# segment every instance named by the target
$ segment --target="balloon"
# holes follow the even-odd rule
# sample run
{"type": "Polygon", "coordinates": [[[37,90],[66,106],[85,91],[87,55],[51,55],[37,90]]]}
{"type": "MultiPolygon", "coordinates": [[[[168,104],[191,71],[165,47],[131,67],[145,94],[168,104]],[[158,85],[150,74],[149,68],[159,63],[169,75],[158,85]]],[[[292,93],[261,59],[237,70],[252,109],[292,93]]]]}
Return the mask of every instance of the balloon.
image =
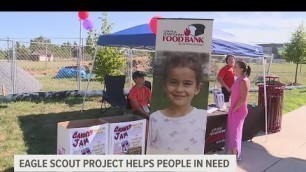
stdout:
{"type": "Polygon", "coordinates": [[[84,20],[88,18],[89,17],[89,13],[85,11],[79,11],[78,14],[78,16],[80,20],[84,20]]]}
{"type": "Polygon", "coordinates": [[[89,19],[85,19],[83,22],[83,28],[87,30],[92,30],[93,28],[93,22],[89,19]]]}
{"type": "Polygon", "coordinates": [[[150,27],[151,31],[155,34],[157,33],[157,19],[162,17],[156,16],[154,17],[150,20],[150,27]]]}

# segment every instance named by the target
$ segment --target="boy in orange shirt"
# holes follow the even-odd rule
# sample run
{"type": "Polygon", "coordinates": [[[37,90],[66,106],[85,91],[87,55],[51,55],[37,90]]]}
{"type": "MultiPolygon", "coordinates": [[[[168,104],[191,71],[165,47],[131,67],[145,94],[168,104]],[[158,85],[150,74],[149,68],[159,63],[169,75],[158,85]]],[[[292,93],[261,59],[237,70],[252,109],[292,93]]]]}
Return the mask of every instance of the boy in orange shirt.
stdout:
{"type": "Polygon", "coordinates": [[[150,113],[149,107],[151,100],[152,95],[150,89],[145,86],[144,85],[145,79],[143,77],[147,75],[145,73],[140,71],[137,71],[133,73],[132,77],[135,83],[135,84],[130,91],[128,97],[131,103],[133,114],[136,114],[144,117],[147,119],[149,119],[150,113]]]}

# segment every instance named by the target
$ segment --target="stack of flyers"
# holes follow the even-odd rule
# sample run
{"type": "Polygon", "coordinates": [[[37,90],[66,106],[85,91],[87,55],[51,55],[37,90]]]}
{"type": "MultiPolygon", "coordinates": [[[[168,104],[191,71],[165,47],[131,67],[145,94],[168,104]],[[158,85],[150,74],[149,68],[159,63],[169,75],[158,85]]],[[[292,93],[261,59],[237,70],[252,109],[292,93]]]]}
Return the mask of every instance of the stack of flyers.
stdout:
{"type": "Polygon", "coordinates": [[[217,96],[216,100],[217,98],[216,107],[220,109],[224,109],[224,94],[223,93],[218,93],[217,96]]]}

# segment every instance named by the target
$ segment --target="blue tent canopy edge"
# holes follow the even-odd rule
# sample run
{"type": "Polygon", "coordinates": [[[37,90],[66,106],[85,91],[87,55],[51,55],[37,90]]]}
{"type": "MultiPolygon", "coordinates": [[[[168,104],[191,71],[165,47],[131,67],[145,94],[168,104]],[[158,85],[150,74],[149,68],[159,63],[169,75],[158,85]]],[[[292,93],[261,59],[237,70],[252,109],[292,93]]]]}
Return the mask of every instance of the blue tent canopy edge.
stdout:
{"type": "MultiPolygon", "coordinates": [[[[142,48],[155,49],[156,36],[151,30],[149,24],[142,24],[126,29],[107,35],[101,35],[98,40],[98,45],[105,46],[121,47],[136,48],[142,48]]],[[[257,58],[263,56],[263,47],[258,45],[248,44],[239,42],[235,42],[228,40],[216,38],[220,32],[216,32],[216,34],[213,34],[212,45],[212,54],[231,54],[235,55],[242,56],[257,58]]]]}

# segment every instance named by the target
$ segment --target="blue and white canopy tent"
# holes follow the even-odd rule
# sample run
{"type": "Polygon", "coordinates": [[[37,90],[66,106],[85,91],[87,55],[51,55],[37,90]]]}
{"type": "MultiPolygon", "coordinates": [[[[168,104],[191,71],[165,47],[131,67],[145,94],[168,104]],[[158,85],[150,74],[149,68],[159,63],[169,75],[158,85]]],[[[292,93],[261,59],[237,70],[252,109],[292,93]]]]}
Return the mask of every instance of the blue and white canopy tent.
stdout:
{"type": "MultiPolygon", "coordinates": [[[[97,45],[101,46],[118,47],[125,47],[130,50],[135,49],[144,49],[155,50],[156,36],[151,30],[149,24],[142,24],[129,28],[107,35],[101,35],[98,40],[97,45]]],[[[244,43],[235,40],[235,36],[229,33],[214,29],[212,37],[212,53],[210,54],[221,55],[232,54],[237,56],[241,56],[253,58],[262,58],[264,63],[264,55],[262,46],[244,43]]],[[[266,86],[265,77],[265,65],[263,65],[263,72],[264,84],[266,86]]],[[[267,134],[267,112],[265,109],[266,129],[266,136],[267,134]]],[[[265,102],[265,107],[267,107],[266,102],[266,88],[264,85],[265,102]]],[[[132,51],[129,51],[129,59],[132,60],[132,51]]],[[[86,94],[87,90],[85,91],[84,101],[86,94]]],[[[130,74],[133,70],[129,70],[130,74]]],[[[88,83],[87,88],[88,90],[88,83]]],[[[94,59],[95,62],[95,56],[94,59]]]]}
{"type": "MultiPolygon", "coordinates": [[[[107,35],[101,35],[98,40],[97,44],[101,46],[120,47],[125,47],[130,49],[144,49],[155,50],[156,36],[151,30],[149,24],[144,24],[136,26],[130,28],[107,35]]],[[[221,55],[232,54],[237,56],[241,56],[253,58],[259,58],[263,56],[263,49],[261,46],[248,44],[235,41],[235,36],[226,32],[214,29],[213,31],[212,48],[212,54],[217,55],[221,55]]],[[[132,67],[130,64],[129,69],[129,79],[131,77],[132,67]]],[[[129,57],[132,57],[131,51],[129,51],[129,57]]],[[[130,86],[133,81],[130,80],[130,86]]],[[[129,58],[130,61],[133,58],[129,58]]],[[[131,64],[131,61],[128,63],[131,64]]]]}
{"type": "MultiPolygon", "coordinates": [[[[107,35],[101,35],[98,40],[97,44],[101,46],[123,47],[132,48],[130,49],[137,48],[142,48],[154,50],[155,48],[156,36],[151,30],[149,24],[144,24],[136,26],[130,28],[107,35]]],[[[234,55],[250,57],[258,58],[263,56],[263,49],[261,46],[242,43],[232,41],[234,36],[228,33],[217,30],[213,30],[212,50],[212,54],[234,54],[234,55]]]]}

